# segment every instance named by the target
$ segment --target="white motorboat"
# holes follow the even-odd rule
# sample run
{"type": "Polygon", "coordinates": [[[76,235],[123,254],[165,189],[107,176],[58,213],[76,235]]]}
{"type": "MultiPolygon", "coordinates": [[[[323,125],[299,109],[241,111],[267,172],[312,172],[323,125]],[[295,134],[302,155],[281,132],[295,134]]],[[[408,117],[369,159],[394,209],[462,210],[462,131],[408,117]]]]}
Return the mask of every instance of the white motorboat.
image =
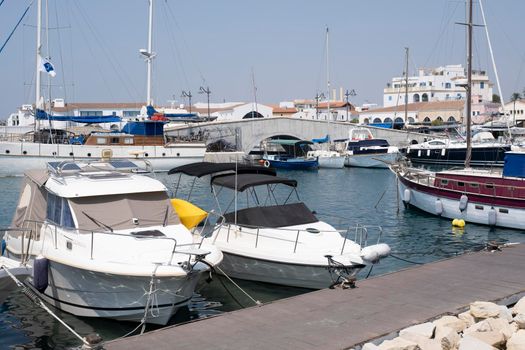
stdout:
{"type": "Polygon", "coordinates": [[[319,168],[331,168],[340,169],[344,168],[345,164],[345,156],[336,151],[326,150],[315,150],[307,152],[307,157],[312,158],[317,158],[319,168]]]}
{"type": "Polygon", "coordinates": [[[378,242],[381,235],[381,229],[376,227],[377,241],[368,246],[374,228],[361,226],[340,231],[329,224],[320,220],[303,202],[287,203],[293,193],[297,194],[295,180],[279,177],[269,169],[236,165],[231,163],[224,164],[202,163],[184,166],[171,170],[170,173],[182,173],[196,177],[211,175],[211,185],[218,204],[225,198],[218,198],[223,189],[230,189],[234,191],[234,199],[229,204],[237,203],[236,199],[243,197],[240,193],[246,193],[246,208],[222,214],[212,232],[205,232],[205,242],[213,244],[223,252],[224,259],[220,267],[227,275],[242,279],[299,287],[315,289],[327,288],[334,284],[351,281],[360,270],[367,266],[377,262],[388,255],[390,251],[388,245],[378,242]],[[278,195],[275,191],[277,186],[292,188],[291,192],[280,205],[277,199],[278,195]],[[275,199],[275,206],[266,204],[275,199]],[[260,189],[266,186],[266,192],[260,189]],[[263,198],[265,192],[267,197],[263,198]]]}
{"type": "Polygon", "coordinates": [[[354,128],[349,131],[349,138],[346,140],[337,140],[336,145],[337,144],[344,149],[342,151],[346,154],[345,162],[345,166],[354,167],[377,168],[388,168],[389,164],[393,163],[399,155],[399,151],[398,147],[389,145],[388,141],[384,139],[375,139],[369,129],[365,128],[354,128]]]}
{"type": "Polygon", "coordinates": [[[26,172],[18,205],[10,229],[5,231],[6,254],[9,258],[22,262],[30,262],[34,270],[33,276],[28,279],[29,285],[40,292],[43,299],[61,310],[83,317],[102,317],[130,321],[140,321],[165,325],[177,310],[189,302],[201,275],[222,260],[222,254],[216,247],[193,240],[192,234],[181,222],[171,205],[166,188],[160,181],[139,172],[136,165],[128,161],[50,163],[47,170],[37,170],[26,172]]]}
{"type": "Polygon", "coordinates": [[[29,276],[31,275],[32,269],[28,265],[22,264],[18,261],[8,258],[4,256],[0,256],[0,304],[2,304],[9,295],[17,288],[17,284],[12,277],[13,275],[18,281],[22,282],[29,276]]]}

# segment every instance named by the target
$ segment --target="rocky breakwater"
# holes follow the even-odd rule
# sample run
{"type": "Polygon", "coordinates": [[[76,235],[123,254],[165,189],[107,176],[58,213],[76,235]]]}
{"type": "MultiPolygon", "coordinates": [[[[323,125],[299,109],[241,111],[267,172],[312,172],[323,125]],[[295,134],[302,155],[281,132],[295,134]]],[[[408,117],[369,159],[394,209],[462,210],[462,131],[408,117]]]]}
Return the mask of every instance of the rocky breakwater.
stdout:
{"type": "Polygon", "coordinates": [[[450,315],[444,316],[434,321],[412,326],[400,331],[396,338],[384,341],[380,344],[368,343],[364,344],[361,350],[491,350],[496,349],[505,350],[525,350],[525,297],[523,297],[511,308],[489,302],[477,301],[470,304],[469,310],[454,316],[450,315]]]}

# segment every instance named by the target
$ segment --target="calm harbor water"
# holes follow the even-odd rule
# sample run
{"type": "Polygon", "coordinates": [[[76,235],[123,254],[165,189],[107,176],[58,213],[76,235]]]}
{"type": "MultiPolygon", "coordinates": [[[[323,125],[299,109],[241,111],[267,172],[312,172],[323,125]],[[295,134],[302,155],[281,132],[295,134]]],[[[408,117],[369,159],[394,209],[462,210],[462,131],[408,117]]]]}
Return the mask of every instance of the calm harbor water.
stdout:
{"type": "MultiPolygon", "coordinates": [[[[394,175],[384,169],[368,169],[347,168],[343,169],[322,169],[315,171],[282,171],[280,175],[298,180],[298,191],[302,200],[323,219],[339,228],[358,224],[383,226],[383,241],[390,245],[394,256],[384,260],[371,271],[370,276],[391,272],[412,266],[416,263],[425,263],[453,256],[482,248],[487,241],[516,242],[525,242],[525,232],[515,230],[497,229],[467,223],[464,230],[452,229],[450,220],[437,218],[415,210],[405,210],[398,197],[394,175]]],[[[40,349],[71,348],[80,346],[79,341],[49,315],[20,293],[14,293],[0,308],[0,348],[31,349],[36,348],[40,349]]],[[[215,276],[211,283],[203,282],[194,297],[190,306],[180,311],[170,322],[174,324],[252,305],[251,301],[226,280],[215,276]]],[[[80,334],[98,333],[106,340],[120,337],[134,329],[135,324],[98,319],[80,318],[54,310],[59,315],[80,334]]],[[[266,302],[307,292],[307,290],[243,281],[237,281],[254,299],[266,302]]],[[[2,200],[0,204],[0,227],[9,226],[18,196],[21,178],[0,178],[2,200]]],[[[208,210],[213,208],[208,179],[198,182],[191,197],[195,203],[208,210]]],[[[179,176],[157,175],[169,188],[174,189],[179,176]]],[[[190,184],[183,176],[179,194],[188,194],[190,184]]],[[[369,271],[361,271],[360,278],[365,278],[369,271]]],[[[155,329],[152,325],[147,330],[155,329]]]]}

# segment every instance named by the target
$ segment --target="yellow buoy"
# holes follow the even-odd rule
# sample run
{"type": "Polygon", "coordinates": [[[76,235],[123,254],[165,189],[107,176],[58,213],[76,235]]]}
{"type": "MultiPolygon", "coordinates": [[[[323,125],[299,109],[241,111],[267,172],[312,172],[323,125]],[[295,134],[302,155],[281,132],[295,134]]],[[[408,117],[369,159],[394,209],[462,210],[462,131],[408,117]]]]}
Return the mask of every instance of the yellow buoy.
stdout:
{"type": "Polygon", "coordinates": [[[453,226],[463,228],[465,225],[465,221],[462,219],[454,219],[452,222],[452,224],[453,226]]]}
{"type": "Polygon", "coordinates": [[[191,229],[198,225],[203,219],[207,217],[208,213],[191,203],[187,201],[180,199],[175,198],[170,200],[172,206],[178,215],[182,223],[186,228],[191,229]]]}

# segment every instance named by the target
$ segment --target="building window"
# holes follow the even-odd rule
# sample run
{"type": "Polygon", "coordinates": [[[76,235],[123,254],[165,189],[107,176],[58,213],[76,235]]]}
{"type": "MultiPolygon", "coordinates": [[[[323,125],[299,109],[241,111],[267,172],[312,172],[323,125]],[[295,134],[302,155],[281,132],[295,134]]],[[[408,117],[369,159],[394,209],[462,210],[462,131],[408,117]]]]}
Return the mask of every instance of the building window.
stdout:
{"type": "Polygon", "coordinates": [[[480,89],[484,89],[484,82],[480,82],[480,89]]]}
{"type": "Polygon", "coordinates": [[[456,121],[454,117],[452,116],[450,116],[447,121],[451,123],[455,123],[456,121]]]}
{"type": "Polygon", "coordinates": [[[446,83],[445,84],[445,88],[450,89],[451,88],[451,84],[452,83],[448,82],[446,83]]]}
{"type": "Polygon", "coordinates": [[[392,101],[392,96],[388,96],[388,101],[392,101]]]}
{"type": "Polygon", "coordinates": [[[135,117],[139,115],[140,113],[140,111],[136,110],[132,110],[134,111],[123,111],[123,116],[126,117],[135,117]]]}
{"type": "Polygon", "coordinates": [[[428,94],[424,93],[423,95],[422,93],[422,99],[421,97],[422,102],[428,102],[428,94]]]}
{"type": "Polygon", "coordinates": [[[103,116],[103,115],[102,111],[80,111],[80,116],[103,116]]]}
{"type": "Polygon", "coordinates": [[[419,94],[414,94],[413,97],[413,102],[416,102],[414,103],[420,102],[420,98],[419,94]]]}

